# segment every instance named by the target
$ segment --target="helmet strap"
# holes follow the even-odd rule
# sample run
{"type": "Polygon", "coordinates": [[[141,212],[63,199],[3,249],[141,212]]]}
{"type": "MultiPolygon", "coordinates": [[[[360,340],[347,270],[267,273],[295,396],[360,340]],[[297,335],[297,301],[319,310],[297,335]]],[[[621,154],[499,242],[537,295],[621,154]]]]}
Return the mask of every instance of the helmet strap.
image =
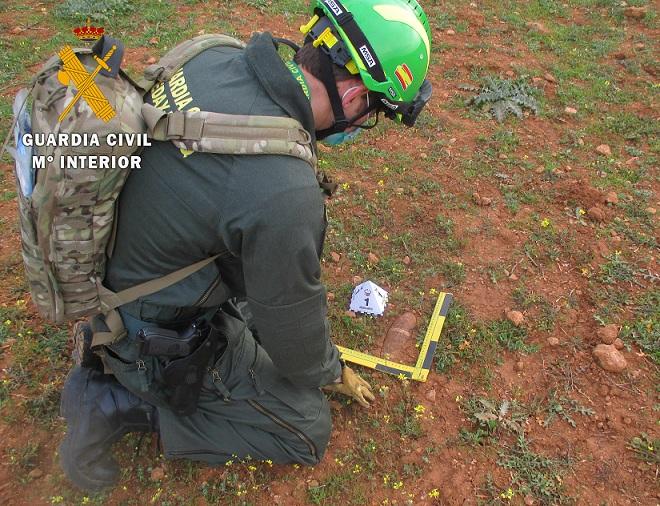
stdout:
{"type": "Polygon", "coordinates": [[[338,91],[336,79],[333,72],[332,66],[333,64],[329,56],[320,47],[318,50],[321,57],[321,81],[324,85],[326,89],[332,109],[334,117],[334,123],[331,127],[321,130],[316,130],[316,137],[320,140],[335,133],[342,132],[351,125],[345,116],[341,98],[338,91]]]}

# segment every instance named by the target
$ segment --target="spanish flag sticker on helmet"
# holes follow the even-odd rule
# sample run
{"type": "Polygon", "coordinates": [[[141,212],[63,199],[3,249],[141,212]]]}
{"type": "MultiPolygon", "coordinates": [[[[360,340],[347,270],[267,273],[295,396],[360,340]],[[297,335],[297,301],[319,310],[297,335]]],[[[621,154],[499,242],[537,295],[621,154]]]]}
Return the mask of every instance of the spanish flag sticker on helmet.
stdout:
{"type": "Polygon", "coordinates": [[[405,64],[399,65],[396,69],[395,74],[401,85],[404,91],[413,81],[413,76],[408,66],[404,63],[405,64]]]}

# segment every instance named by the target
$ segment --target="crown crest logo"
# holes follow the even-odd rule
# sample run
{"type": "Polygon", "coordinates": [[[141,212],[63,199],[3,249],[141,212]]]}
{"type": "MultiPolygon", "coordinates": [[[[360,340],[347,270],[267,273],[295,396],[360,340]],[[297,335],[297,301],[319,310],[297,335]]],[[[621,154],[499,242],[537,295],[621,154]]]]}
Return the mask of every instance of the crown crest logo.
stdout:
{"type": "Polygon", "coordinates": [[[73,30],[74,35],[81,41],[89,42],[98,40],[104,33],[104,28],[94,26],[90,24],[90,19],[88,18],[85,26],[78,27],[73,30]]]}

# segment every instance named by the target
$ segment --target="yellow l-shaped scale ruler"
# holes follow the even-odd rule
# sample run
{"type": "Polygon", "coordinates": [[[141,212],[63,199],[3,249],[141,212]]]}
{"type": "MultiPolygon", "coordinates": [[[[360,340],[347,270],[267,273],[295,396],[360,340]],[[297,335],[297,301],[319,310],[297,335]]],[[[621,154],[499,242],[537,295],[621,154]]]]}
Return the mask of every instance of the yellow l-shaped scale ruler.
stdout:
{"type": "Polygon", "coordinates": [[[440,292],[429,323],[424,339],[420,348],[420,353],[414,366],[398,363],[337,345],[343,360],[351,362],[383,372],[423,382],[427,380],[431,365],[433,356],[437,347],[443,325],[453,298],[452,294],[440,292]]]}

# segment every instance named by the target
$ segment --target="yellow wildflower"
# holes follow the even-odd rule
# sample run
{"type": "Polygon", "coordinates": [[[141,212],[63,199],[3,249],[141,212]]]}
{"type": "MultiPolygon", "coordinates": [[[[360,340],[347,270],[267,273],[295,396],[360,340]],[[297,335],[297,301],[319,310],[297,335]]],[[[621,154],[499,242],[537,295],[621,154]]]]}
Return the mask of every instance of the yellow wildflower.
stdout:
{"type": "Polygon", "coordinates": [[[403,486],[403,481],[399,481],[394,483],[393,482],[392,488],[396,490],[401,489],[403,486]]]}
{"type": "Polygon", "coordinates": [[[384,179],[383,181],[382,179],[378,181],[378,186],[382,186],[380,187],[384,186],[384,179]]]}
{"type": "Polygon", "coordinates": [[[429,291],[429,294],[432,295],[437,295],[438,293],[438,292],[435,288],[431,288],[429,291]]]}
{"type": "Polygon", "coordinates": [[[428,497],[433,498],[438,498],[440,494],[438,489],[437,488],[433,488],[428,494],[428,497]]]}
{"type": "Polygon", "coordinates": [[[544,218],[541,222],[541,224],[540,224],[542,228],[548,228],[550,225],[550,221],[548,218],[544,218]]]}
{"type": "Polygon", "coordinates": [[[513,488],[508,488],[506,491],[501,493],[500,496],[503,499],[509,500],[513,498],[514,494],[514,491],[511,489],[513,488]]]}
{"type": "Polygon", "coordinates": [[[419,404],[413,408],[416,413],[424,413],[425,411],[425,406],[421,404],[419,404]]]}

